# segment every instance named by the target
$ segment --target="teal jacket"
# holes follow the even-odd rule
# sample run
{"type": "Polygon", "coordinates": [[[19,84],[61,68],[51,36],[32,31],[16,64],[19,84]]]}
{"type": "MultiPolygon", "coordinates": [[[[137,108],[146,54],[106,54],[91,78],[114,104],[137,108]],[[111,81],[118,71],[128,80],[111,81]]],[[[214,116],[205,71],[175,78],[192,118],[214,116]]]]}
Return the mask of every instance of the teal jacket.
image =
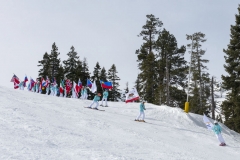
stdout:
{"type": "Polygon", "coordinates": [[[108,96],[108,91],[104,91],[103,94],[103,98],[107,98],[108,96]]]}
{"type": "Polygon", "coordinates": [[[84,93],[84,89],[81,89],[81,95],[85,94],[84,93]]]}
{"type": "Polygon", "coordinates": [[[96,94],[93,100],[95,102],[99,101],[100,99],[101,98],[97,95],[96,94]]]}
{"type": "Polygon", "coordinates": [[[87,94],[87,90],[88,89],[84,88],[84,94],[87,94]]]}
{"type": "Polygon", "coordinates": [[[221,129],[220,125],[216,124],[212,127],[212,131],[213,130],[216,135],[217,133],[217,135],[221,133],[221,129]]]}
{"type": "Polygon", "coordinates": [[[140,105],[140,110],[142,113],[145,109],[146,111],[145,106],[142,102],[140,105]]]}

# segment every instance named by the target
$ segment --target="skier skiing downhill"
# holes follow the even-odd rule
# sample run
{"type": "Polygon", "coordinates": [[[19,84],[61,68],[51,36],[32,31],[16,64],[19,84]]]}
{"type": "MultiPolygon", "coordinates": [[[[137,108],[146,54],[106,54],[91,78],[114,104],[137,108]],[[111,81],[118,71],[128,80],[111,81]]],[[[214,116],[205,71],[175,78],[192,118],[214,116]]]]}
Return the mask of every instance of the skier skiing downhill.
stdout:
{"type": "Polygon", "coordinates": [[[220,146],[225,146],[226,145],[224,140],[221,134],[221,128],[217,121],[215,119],[214,123],[214,127],[213,125],[212,129],[214,132],[216,136],[220,143],[220,146]]]}
{"type": "Polygon", "coordinates": [[[104,99],[105,101],[105,107],[108,107],[107,102],[108,92],[107,88],[103,93],[103,95],[102,102],[100,106],[104,107],[103,104],[104,99]]]}
{"type": "Polygon", "coordinates": [[[100,100],[101,93],[97,93],[99,94],[95,95],[93,101],[88,108],[90,108],[94,109],[98,110],[98,108],[97,108],[99,104],[98,103],[99,99],[100,100]],[[93,108],[93,106],[92,108],[93,104],[95,104],[97,105],[93,108]]]}
{"type": "Polygon", "coordinates": [[[135,121],[144,122],[146,121],[144,121],[145,115],[144,110],[146,110],[145,107],[144,103],[146,102],[144,101],[143,100],[140,104],[140,112],[136,119],[135,120],[135,121]],[[140,118],[142,115],[142,120],[140,120],[140,118]]]}

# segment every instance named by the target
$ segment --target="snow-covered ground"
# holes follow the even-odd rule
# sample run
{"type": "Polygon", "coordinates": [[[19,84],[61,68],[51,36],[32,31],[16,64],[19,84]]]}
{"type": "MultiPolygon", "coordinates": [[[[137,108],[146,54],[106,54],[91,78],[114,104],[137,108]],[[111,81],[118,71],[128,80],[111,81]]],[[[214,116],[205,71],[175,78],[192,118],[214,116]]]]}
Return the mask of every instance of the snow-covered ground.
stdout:
{"type": "Polygon", "coordinates": [[[223,136],[227,142],[227,147],[220,147],[215,135],[210,131],[206,129],[205,125],[202,121],[202,115],[187,114],[178,108],[172,108],[165,106],[158,106],[146,103],[146,119],[147,123],[133,121],[137,115],[139,110],[139,103],[108,102],[110,107],[104,108],[106,112],[97,111],[83,108],[92,102],[87,100],[83,101],[78,99],[61,98],[7,88],[0,86],[0,160],[6,160],[10,159],[23,160],[79,160],[83,159],[124,160],[136,159],[157,160],[179,160],[183,159],[190,160],[240,160],[240,135],[221,124],[223,128],[223,136]]]}

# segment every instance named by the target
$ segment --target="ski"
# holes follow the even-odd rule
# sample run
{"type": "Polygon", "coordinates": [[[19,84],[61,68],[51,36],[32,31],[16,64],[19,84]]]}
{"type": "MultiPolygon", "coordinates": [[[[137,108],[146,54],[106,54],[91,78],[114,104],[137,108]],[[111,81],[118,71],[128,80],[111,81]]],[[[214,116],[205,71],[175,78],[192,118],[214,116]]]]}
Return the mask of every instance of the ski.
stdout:
{"type": "Polygon", "coordinates": [[[141,122],[148,123],[146,121],[138,120],[133,120],[137,122],[141,122]]]}
{"type": "Polygon", "coordinates": [[[85,107],[83,108],[88,108],[89,109],[101,111],[106,111],[104,110],[98,109],[94,109],[89,107],[85,107]]]}

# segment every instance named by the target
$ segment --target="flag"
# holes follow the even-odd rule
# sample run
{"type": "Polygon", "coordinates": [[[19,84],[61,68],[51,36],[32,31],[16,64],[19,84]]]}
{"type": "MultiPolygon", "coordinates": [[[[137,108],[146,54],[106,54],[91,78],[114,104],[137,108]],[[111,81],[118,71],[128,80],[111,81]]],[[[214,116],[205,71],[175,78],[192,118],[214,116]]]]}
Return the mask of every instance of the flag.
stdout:
{"type": "Polygon", "coordinates": [[[80,79],[79,78],[78,84],[78,88],[79,86],[78,91],[79,93],[82,87],[82,83],[80,79]]]}
{"type": "Polygon", "coordinates": [[[42,87],[42,77],[39,83],[39,93],[41,93],[43,88],[42,87]]]}
{"type": "Polygon", "coordinates": [[[29,90],[32,90],[33,86],[34,88],[35,82],[30,76],[30,86],[29,90]]]}
{"type": "Polygon", "coordinates": [[[47,83],[44,79],[43,77],[41,81],[41,86],[44,87],[46,87],[47,83]]]}
{"type": "Polygon", "coordinates": [[[91,88],[92,87],[92,83],[88,78],[87,80],[87,87],[91,88]]]}
{"type": "Polygon", "coordinates": [[[68,78],[66,81],[66,87],[67,95],[71,90],[72,88],[72,84],[70,80],[68,78]]]}
{"type": "Polygon", "coordinates": [[[91,88],[91,92],[93,93],[97,91],[97,87],[95,81],[94,81],[91,88]]]}
{"type": "Polygon", "coordinates": [[[125,102],[128,103],[128,102],[132,102],[139,99],[139,96],[137,91],[136,88],[134,88],[126,94],[126,98],[125,102]]]}
{"type": "Polygon", "coordinates": [[[21,83],[20,82],[19,78],[14,74],[10,82],[15,82],[17,84],[21,83]]]}
{"type": "Polygon", "coordinates": [[[63,89],[65,88],[64,80],[61,80],[61,84],[63,89]]]}
{"type": "Polygon", "coordinates": [[[20,88],[19,87],[19,85],[20,81],[18,77],[14,74],[10,82],[14,82],[14,89],[20,88]]]}
{"type": "Polygon", "coordinates": [[[56,78],[54,76],[53,81],[53,85],[56,85],[56,78]]]}
{"type": "Polygon", "coordinates": [[[212,130],[213,125],[209,120],[208,118],[204,113],[203,117],[203,121],[205,124],[208,130],[212,130]]]}
{"type": "Polygon", "coordinates": [[[100,80],[101,87],[105,89],[112,89],[113,88],[112,83],[113,82],[104,82],[100,80]]]}
{"type": "Polygon", "coordinates": [[[50,83],[50,81],[47,75],[46,77],[46,83],[45,87],[48,87],[50,83]]]}
{"type": "Polygon", "coordinates": [[[60,84],[59,92],[63,94],[64,90],[64,88],[63,79],[60,84]]]}
{"type": "Polygon", "coordinates": [[[19,87],[19,83],[18,83],[14,81],[14,89],[18,89],[19,87]]]}
{"type": "Polygon", "coordinates": [[[74,99],[76,97],[78,97],[78,93],[77,90],[78,86],[73,80],[73,89],[75,93],[74,99]]]}
{"type": "Polygon", "coordinates": [[[28,80],[27,76],[25,75],[23,86],[26,87],[26,83],[28,80]]]}

